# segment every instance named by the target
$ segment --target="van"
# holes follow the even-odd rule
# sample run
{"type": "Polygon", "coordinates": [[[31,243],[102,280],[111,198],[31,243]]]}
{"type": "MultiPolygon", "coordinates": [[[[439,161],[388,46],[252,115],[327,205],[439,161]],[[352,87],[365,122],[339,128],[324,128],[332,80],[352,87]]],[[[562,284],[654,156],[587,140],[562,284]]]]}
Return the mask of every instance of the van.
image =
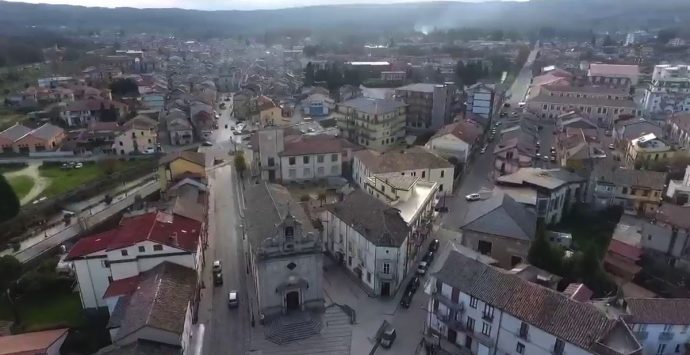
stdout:
{"type": "Polygon", "coordinates": [[[526,104],[525,102],[519,102],[518,105],[519,108],[524,108],[526,104]]]}
{"type": "Polygon", "coordinates": [[[380,343],[382,347],[387,348],[387,349],[391,347],[397,335],[395,328],[388,326],[389,327],[385,330],[381,336],[381,340],[380,343]]]}

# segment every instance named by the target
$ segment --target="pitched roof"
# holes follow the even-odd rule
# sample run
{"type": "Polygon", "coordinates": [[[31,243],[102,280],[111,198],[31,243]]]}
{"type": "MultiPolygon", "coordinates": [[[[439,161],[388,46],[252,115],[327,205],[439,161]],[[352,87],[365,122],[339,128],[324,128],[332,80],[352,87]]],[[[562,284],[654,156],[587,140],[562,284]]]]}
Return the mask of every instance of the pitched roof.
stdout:
{"type": "Polygon", "coordinates": [[[137,287],[141,279],[141,275],[137,275],[131,277],[112,281],[108,286],[102,297],[103,299],[111,297],[131,294],[137,287]]]}
{"type": "Polygon", "coordinates": [[[432,138],[440,137],[445,135],[450,134],[456,137],[466,143],[473,144],[482,133],[482,129],[477,125],[467,121],[459,121],[446,125],[437,131],[432,138]]]}
{"type": "Polygon", "coordinates": [[[572,86],[556,85],[547,84],[542,86],[545,90],[556,92],[574,92],[581,93],[602,94],[629,95],[629,91],[623,88],[608,86],[592,85],[576,86],[572,86]]]}
{"type": "Polygon", "coordinates": [[[0,337],[0,354],[16,354],[23,355],[45,353],[49,347],[57,342],[68,333],[69,329],[65,328],[58,329],[3,336],[0,337]]]}
{"type": "Polygon", "coordinates": [[[553,190],[570,183],[581,182],[585,182],[584,178],[574,173],[561,169],[524,168],[520,168],[519,170],[511,174],[500,176],[497,180],[498,183],[518,185],[528,184],[553,190]]]}
{"type": "MultiPolygon", "coordinates": [[[[601,343],[613,342],[620,339],[608,340],[611,331],[619,325],[620,321],[608,319],[605,314],[590,304],[576,301],[556,291],[543,287],[467,257],[456,251],[451,251],[441,269],[434,275],[437,279],[498,308],[529,324],[572,344],[591,351],[601,343]]],[[[639,349],[639,345],[629,332],[622,334],[624,342],[617,345],[627,347],[625,354],[639,349]]]]}
{"type": "Polygon", "coordinates": [[[436,86],[442,86],[444,85],[429,83],[413,83],[415,84],[411,84],[396,88],[395,90],[398,91],[398,90],[403,91],[424,92],[427,93],[433,93],[436,86]]]}
{"type": "Polygon", "coordinates": [[[13,142],[23,137],[32,131],[31,129],[16,122],[14,125],[6,129],[0,133],[0,138],[6,139],[13,142]]]}
{"type": "Polygon", "coordinates": [[[51,124],[47,123],[33,130],[27,134],[45,140],[49,140],[60,134],[64,132],[62,128],[51,124]]]}
{"type": "Polygon", "coordinates": [[[169,262],[164,262],[140,275],[142,278],[138,286],[130,296],[126,305],[119,329],[114,339],[115,342],[145,327],[150,327],[179,334],[183,333],[187,308],[193,297],[197,284],[196,272],[192,269],[169,262]]]}
{"type": "Polygon", "coordinates": [[[195,220],[178,215],[171,215],[161,212],[150,212],[139,215],[122,219],[117,227],[109,231],[92,236],[80,239],[69,252],[67,260],[71,260],[83,257],[100,250],[112,250],[127,247],[143,241],[148,241],[195,253],[198,245],[201,228],[201,223],[195,220]]]}
{"type": "Polygon", "coordinates": [[[361,97],[340,103],[339,105],[352,108],[357,111],[363,112],[369,114],[383,114],[395,111],[402,107],[408,106],[404,103],[399,101],[361,97]]]}
{"type": "Polygon", "coordinates": [[[317,135],[297,135],[284,137],[284,148],[280,155],[283,156],[291,156],[317,154],[338,153],[342,152],[347,148],[355,148],[357,146],[342,138],[336,137],[332,135],[324,134],[317,135]]]}
{"type": "Polygon", "coordinates": [[[690,215],[690,206],[675,205],[670,203],[664,202],[657,209],[654,217],[657,221],[669,224],[677,227],[686,229],[690,230],[690,218],[688,218],[690,215]]]}
{"type": "Polygon", "coordinates": [[[354,156],[360,160],[367,168],[372,173],[379,173],[398,172],[407,170],[424,169],[432,169],[449,168],[453,167],[451,163],[429,150],[419,146],[415,146],[405,150],[399,151],[397,150],[381,153],[371,150],[362,150],[354,153],[354,156]]]}
{"type": "Polygon", "coordinates": [[[160,159],[159,164],[166,164],[178,159],[182,159],[204,167],[205,167],[206,163],[206,158],[204,153],[189,151],[179,151],[173,152],[168,154],[160,159]]]}
{"type": "Polygon", "coordinates": [[[665,184],[667,173],[647,170],[622,169],[615,164],[608,163],[610,164],[599,164],[596,166],[592,175],[596,181],[605,182],[621,186],[628,186],[647,187],[652,189],[661,190],[663,189],[665,184]]]}
{"type": "Polygon", "coordinates": [[[376,198],[368,194],[362,190],[358,189],[348,195],[341,201],[335,204],[326,206],[326,209],[345,223],[350,226],[372,243],[377,246],[388,247],[400,247],[410,232],[410,228],[401,216],[399,211],[376,198]]]}
{"type": "Polygon", "coordinates": [[[122,127],[126,130],[131,129],[135,129],[146,130],[155,128],[158,124],[156,121],[144,115],[137,115],[137,116],[128,121],[124,123],[122,127]]]}
{"type": "Polygon", "coordinates": [[[580,97],[556,96],[552,96],[544,94],[540,94],[529,100],[538,103],[559,104],[575,106],[579,105],[598,106],[613,107],[636,108],[637,106],[633,100],[619,100],[604,98],[580,97]]]}
{"type": "Polygon", "coordinates": [[[631,76],[635,76],[639,75],[639,66],[637,65],[604,64],[600,63],[591,63],[588,72],[588,76],[603,76],[608,77],[631,76]]]}
{"type": "Polygon", "coordinates": [[[669,299],[655,298],[632,298],[626,299],[628,310],[630,314],[629,323],[638,324],[662,324],[685,325],[690,325],[690,299],[682,298],[669,299]]]}
{"type": "Polygon", "coordinates": [[[496,193],[487,199],[473,202],[466,215],[461,229],[475,231],[477,232],[530,241],[534,238],[536,230],[537,216],[523,205],[517,202],[507,194],[496,193]]]}

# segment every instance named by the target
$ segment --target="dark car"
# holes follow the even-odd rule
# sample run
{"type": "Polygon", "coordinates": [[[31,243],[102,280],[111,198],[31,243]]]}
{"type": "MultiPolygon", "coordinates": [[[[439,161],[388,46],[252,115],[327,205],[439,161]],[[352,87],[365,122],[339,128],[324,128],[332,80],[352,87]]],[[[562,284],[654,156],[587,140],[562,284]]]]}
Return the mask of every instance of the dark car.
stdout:
{"type": "Polygon", "coordinates": [[[440,243],[438,239],[435,239],[431,241],[428,248],[428,251],[434,251],[434,252],[438,250],[439,246],[440,243]]]}
{"type": "Polygon", "coordinates": [[[223,283],[222,273],[220,272],[214,272],[213,277],[213,279],[214,285],[219,286],[217,285],[222,285],[223,283]]]}
{"type": "Polygon", "coordinates": [[[412,291],[406,291],[402,298],[401,297],[400,305],[404,308],[409,308],[409,307],[411,303],[414,292],[412,291]]]}
{"type": "Polygon", "coordinates": [[[420,280],[418,276],[414,276],[408,283],[406,287],[406,292],[413,291],[411,292],[416,292],[420,284],[420,280]]]}
{"type": "Polygon", "coordinates": [[[433,251],[428,251],[425,255],[422,260],[425,261],[429,264],[431,264],[435,256],[433,251]]]}

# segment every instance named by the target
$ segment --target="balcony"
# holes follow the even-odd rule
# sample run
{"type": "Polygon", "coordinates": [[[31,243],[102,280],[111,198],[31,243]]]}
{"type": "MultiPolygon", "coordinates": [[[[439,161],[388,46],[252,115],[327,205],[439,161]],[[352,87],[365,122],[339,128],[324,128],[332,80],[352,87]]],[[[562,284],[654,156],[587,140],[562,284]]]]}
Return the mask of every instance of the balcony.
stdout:
{"type": "Polygon", "coordinates": [[[638,340],[643,341],[647,339],[649,334],[647,331],[637,331],[639,332],[635,332],[635,336],[636,336],[638,340]]]}
{"type": "Polygon", "coordinates": [[[446,324],[450,328],[456,331],[463,332],[465,331],[465,327],[464,323],[460,320],[456,320],[456,312],[452,311],[442,312],[444,311],[438,310],[435,313],[438,320],[446,324]]]}
{"type": "Polygon", "coordinates": [[[518,331],[517,337],[526,341],[529,341],[528,334],[528,332],[526,331],[518,331]]]}
{"type": "Polygon", "coordinates": [[[449,308],[460,313],[464,311],[464,307],[463,303],[456,303],[454,302],[449,298],[445,296],[440,292],[436,292],[434,295],[435,299],[449,308]]]}
{"type": "Polygon", "coordinates": [[[673,339],[674,335],[672,332],[663,332],[659,334],[658,340],[661,341],[668,341],[673,339]]]}
{"type": "Polygon", "coordinates": [[[395,279],[395,275],[392,273],[384,273],[383,271],[379,271],[377,274],[378,278],[382,280],[391,280],[395,279]]]}
{"type": "Polygon", "coordinates": [[[475,332],[477,333],[473,333],[474,338],[480,343],[488,347],[488,348],[492,348],[494,344],[494,341],[491,337],[484,334],[480,332],[475,332]]]}
{"type": "Polygon", "coordinates": [[[487,313],[483,313],[482,315],[482,319],[488,322],[492,322],[495,315],[487,313]]]}

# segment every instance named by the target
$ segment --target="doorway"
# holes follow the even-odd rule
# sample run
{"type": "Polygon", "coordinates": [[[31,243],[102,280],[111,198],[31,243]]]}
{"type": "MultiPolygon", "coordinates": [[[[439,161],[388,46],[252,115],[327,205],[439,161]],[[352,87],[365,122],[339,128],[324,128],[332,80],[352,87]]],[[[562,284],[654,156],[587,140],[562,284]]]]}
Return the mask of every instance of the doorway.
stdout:
{"type": "Polygon", "coordinates": [[[448,328],[448,333],[447,337],[448,341],[454,344],[456,344],[457,338],[457,333],[455,330],[449,329],[448,328]]]}
{"type": "Polygon", "coordinates": [[[285,295],[286,308],[288,311],[293,310],[300,310],[299,291],[290,291],[285,295]]]}
{"type": "Polygon", "coordinates": [[[465,344],[465,348],[472,350],[472,342],[473,338],[468,335],[466,335],[465,344]]]}
{"type": "Polygon", "coordinates": [[[382,282],[381,285],[381,296],[389,296],[390,294],[390,283],[388,282],[382,282]]]}

